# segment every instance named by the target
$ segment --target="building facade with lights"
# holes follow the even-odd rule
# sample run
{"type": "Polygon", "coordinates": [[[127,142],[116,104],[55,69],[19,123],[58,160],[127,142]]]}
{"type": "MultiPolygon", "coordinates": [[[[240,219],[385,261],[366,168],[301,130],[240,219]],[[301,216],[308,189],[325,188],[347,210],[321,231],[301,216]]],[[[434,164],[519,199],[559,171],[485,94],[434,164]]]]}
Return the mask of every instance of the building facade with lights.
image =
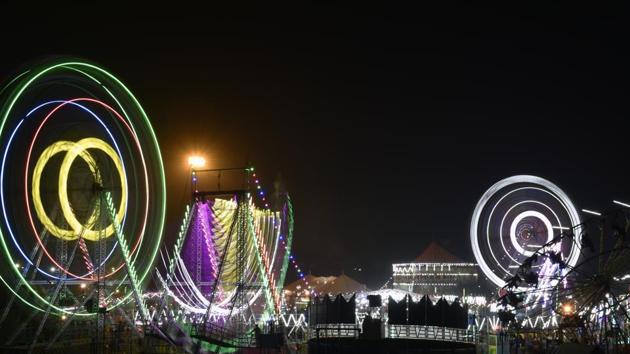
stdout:
{"type": "Polygon", "coordinates": [[[432,242],[413,262],[393,264],[393,288],[424,295],[439,296],[451,296],[460,297],[479,292],[479,277],[477,264],[463,261],[446,250],[436,242],[432,242]]]}

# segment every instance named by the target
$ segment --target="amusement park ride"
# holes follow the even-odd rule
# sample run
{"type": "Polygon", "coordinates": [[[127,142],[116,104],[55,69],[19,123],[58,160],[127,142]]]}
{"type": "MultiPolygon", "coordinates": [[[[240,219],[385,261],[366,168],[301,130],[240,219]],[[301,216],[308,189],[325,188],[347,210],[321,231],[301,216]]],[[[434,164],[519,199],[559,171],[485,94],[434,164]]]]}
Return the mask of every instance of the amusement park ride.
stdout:
{"type": "Polygon", "coordinates": [[[189,328],[193,338],[224,347],[256,347],[255,329],[258,324],[276,323],[280,314],[282,289],[289,261],[293,219],[291,201],[287,196],[281,211],[271,211],[254,169],[246,168],[212,169],[192,169],[192,207],[185,218],[173,253],[163,260],[168,272],[158,276],[164,290],[157,314],[168,319],[164,310],[168,299],[172,299],[181,310],[180,323],[189,328]],[[215,190],[198,190],[198,180],[205,175],[215,175],[219,182],[223,173],[242,174],[243,185],[239,189],[221,190],[220,182],[215,190]],[[253,197],[255,192],[265,207],[261,208],[256,207],[253,197]]]}
{"type": "MultiPolygon", "coordinates": [[[[74,323],[82,322],[85,334],[94,343],[103,343],[107,321],[115,317],[126,322],[129,329],[138,329],[129,313],[132,307],[149,326],[148,310],[141,293],[160,244],[164,221],[165,201],[164,173],[158,144],[145,112],[131,92],[113,75],[96,65],[80,60],[56,60],[35,65],[21,72],[3,88],[0,133],[3,148],[0,175],[0,202],[2,209],[0,243],[4,252],[1,281],[11,293],[0,319],[10,333],[4,344],[10,346],[19,344],[30,352],[50,349],[74,323]],[[9,321],[16,302],[21,302],[33,311],[16,324],[9,321]]],[[[94,351],[99,351],[100,345],[94,345],[94,351]]]]}
{"type": "Polygon", "coordinates": [[[128,88],[107,70],[83,60],[57,59],[34,65],[17,74],[0,92],[2,104],[0,130],[2,164],[0,168],[0,242],[3,252],[0,279],[9,295],[0,315],[5,349],[38,352],[55,350],[63,342],[96,353],[113,351],[122,346],[145,346],[154,337],[162,345],[183,348],[182,340],[192,343],[185,351],[201,351],[219,346],[231,348],[256,345],[255,325],[277,320],[292,238],[292,206],[287,196],[280,211],[272,211],[253,168],[230,169],[242,174],[244,185],[237,190],[196,190],[199,176],[216,173],[220,176],[228,170],[192,170],[193,192],[173,249],[160,252],[165,214],[165,175],[157,140],[144,110],[128,88]],[[161,290],[152,294],[144,292],[151,278],[161,290]],[[159,252],[164,268],[161,272],[154,269],[159,252]],[[13,314],[24,312],[21,302],[30,310],[18,319],[13,314]]]}
{"type": "Polygon", "coordinates": [[[500,289],[498,297],[499,319],[503,329],[511,331],[534,331],[552,337],[560,335],[560,339],[607,347],[629,344],[630,315],[628,310],[630,294],[630,233],[630,205],[614,200],[614,208],[604,213],[581,209],[588,216],[582,220],[572,202],[562,190],[547,180],[532,176],[515,176],[497,182],[483,195],[474,211],[470,233],[474,254],[485,275],[500,289]],[[599,242],[595,242],[591,235],[597,235],[599,242]]]}
{"type": "MultiPolygon", "coordinates": [[[[88,61],[73,59],[55,59],[36,64],[20,72],[0,90],[0,245],[4,256],[0,260],[0,280],[7,295],[0,310],[1,350],[46,353],[71,346],[79,352],[120,352],[122,347],[185,352],[230,351],[271,343],[277,347],[286,337],[286,332],[272,330],[287,324],[283,311],[283,287],[289,265],[296,269],[307,290],[309,285],[291,253],[293,234],[293,207],[287,194],[271,202],[253,168],[203,169],[203,158],[190,159],[191,193],[173,246],[166,248],[162,242],[166,204],[164,169],[157,140],[145,111],[129,89],[111,73],[88,61]],[[228,175],[239,181],[234,189],[220,186],[228,175]],[[201,181],[216,178],[216,189],[201,181]],[[149,282],[156,291],[146,292],[149,282]]],[[[500,327],[494,322],[490,330],[536,328],[561,330],[564,336],[591,343],[628,343],[630,283],[630,205],[615,201],[616,209],[604,213],[582,210],[589,215],[584,221],[566,193],[544,178],[523,175],[502,179],[485,192],[474,210],[470,231],[472,249],[482,273],[499,289],[500,327]],[[600,242],[594,243],[589,235],[597,235],[600,242]]],[[[401,334],[414,325],[398,324],[401,334]]]]}

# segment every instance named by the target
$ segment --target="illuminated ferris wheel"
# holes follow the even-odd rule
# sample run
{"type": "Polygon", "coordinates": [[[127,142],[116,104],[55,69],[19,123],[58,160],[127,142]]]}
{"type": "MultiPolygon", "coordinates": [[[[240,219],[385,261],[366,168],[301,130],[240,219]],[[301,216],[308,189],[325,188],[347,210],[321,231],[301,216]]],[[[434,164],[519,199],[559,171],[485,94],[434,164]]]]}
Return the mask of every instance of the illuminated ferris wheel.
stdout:
{"type": "MultiPolygon", "coordinates": [[[[525,260],[529,258],[562,233],[580,234],[580,220],[577,210],[569,198],[559,187],[545,179],[539,177],[526,175],[518,175],[501,180],[489,188],[483,195],[477,204],[472,217],[470,232],[471,242],[475,258],[486,277],[498,287],[503,287],[525,260]]],[[[553,249],[545,250],[559,255],[564,263],[571,267],[575,265],[580,255],[580,245],[568,236],[553,244],[553,249]]],[[[557,266],[542,258],[532,265],[544,282],[545,276],[558,271],[557,266]]]]}
{"type": "MultiPolygon", "coordinates": [[[[19,300],[44,316],[42,323],[50,316],[80,318],[115,309],[135,298],[138,302],[138,294],[155,258],[162,234],[165,208],[165,181],[161,157],[157,141],[146,114],[133,94],[112,74],[100,67],[86,61],[61,59],[35,65],[20,73],[2,89],[0,119],[1,160],[0,179],[0,242],[3,252],[0,280],[12,294],[11,302],[5,307],[1,320],[5,320],[11,305],[19,300]]],[[[147,311],[140,302],[140,312],[147,311]]]]}

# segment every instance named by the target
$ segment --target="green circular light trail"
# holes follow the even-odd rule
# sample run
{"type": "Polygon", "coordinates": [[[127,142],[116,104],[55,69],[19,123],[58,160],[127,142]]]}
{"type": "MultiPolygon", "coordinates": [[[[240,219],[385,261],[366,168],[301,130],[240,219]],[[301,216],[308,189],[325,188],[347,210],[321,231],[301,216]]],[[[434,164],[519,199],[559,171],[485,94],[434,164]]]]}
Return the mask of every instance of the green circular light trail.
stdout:
{"type": "MultiPolygon", "coordinates": [[[[131,92],[121,81],[112,74],[99,66],[80,60],[55,60],[31,69],[22,73],[7,84],[0,92],[10,92],[0,111],[0,137],[6,134],[6,126],[10,119],[16,104],[23,99],[27,99],[28,89],[48,76],[62,69],[70,70],[81,75],[97,84],[114,100],[134,132],[140,138],[144,138],[142,148],[146,147],[150,164],[157,164],[154,168],[149,171],[150,176],[158,178],[149,190],[157,199],[157,209],[153,213],[155,217],[146,222],[155,226],[151,235],[141,235],[143,241],[145,236],[151,237],[153,242],[153,248],[149,250],[149,254],[143,254],[142,258],[147,260],[144,269],[140,270],[139,282],[143,283],[146,277],[151,270],[151,266],[156,258],[164,226],[166,205],[166,195],[165,176],[163,162],[156,136],[146,113],[135,96],[131,92]],[[127,112],[120,100],[130,105],[136,114],[132,117],[127,112]],[[146,134],[141,137],[137,134],[137,128],[143,129],[146,134]],[[122,91],[124,97],[118,97],[112,92],[122,91]]],[[[0,228],[0,244],[19,282],[28,289],[37,301],[57,311],[56,315],[73,313],[55,305],[40,295],[23,276],[15,264],[8,246],[5,240],[5,233],[0,228]]],[[[22,301],[34,309],[41,311],[46,311],[30,301],[13,289],[5,278],[0,275],[0,281],[22,301]]],[[[128,292],[115,306],[118,306],[128,301],[132,293],[128,292]]],[[[142,240],[137,251],[133,256],[134,264],[142,247],[142,240]]],[[[94,315],[89,313],[75,313],[74,316],[89,316],[94,315]]],[[[124,281],[125,277],[119,283],[117,289],[124,281]]],[[[144,228],[143,233],[148,232],[144,228]]]]}

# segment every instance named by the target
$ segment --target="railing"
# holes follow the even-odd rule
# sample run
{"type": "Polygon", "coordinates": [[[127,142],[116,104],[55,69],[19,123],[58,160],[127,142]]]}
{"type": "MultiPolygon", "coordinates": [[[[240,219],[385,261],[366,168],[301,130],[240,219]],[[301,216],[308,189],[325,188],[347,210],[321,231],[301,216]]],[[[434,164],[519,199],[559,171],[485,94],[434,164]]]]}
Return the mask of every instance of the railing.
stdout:
{"type": "Polygon", "coordinates": [[[191,332],[191,337],[201,339],[213,343],[218,343],[225,346],[234,347],[256,347],[255,337],[253,331],[250,333],[241,333],[223,325],[218,325],[211,323],[206,323],[205,326],[201,325],[193,326],[191,332]]]}
{"type": "Polygon", "coordinates": [[[478,339],[478,334],[474,331],[464,329],[443,327],[416,325],[394,325],[388,324],[386,327],[386,336],[390,338],[407,339],[413,339],[432,340],[467,343],[477,343],[478,339]]]}
{"type": "Polygon", "coordinates": [[[354,324],[319,324],[314,327],[309,329],[311,338],[357,338],[359,335],[360,329],[358,325],[354,324]]]}
{"type": "MultiPolygon", "coordinates": [[[[457,328],[415,325],[386,325],[385,337],[395,339],[407,339],[430,340],[451,342],[470,343],[474,344],[478,342],[478,335],[476,331],[457,328]]],[[[319,324],[312,328],[308,328],[309,338],[358,338],[361,331],[359,326],[355,324],[319,324]]]]}

